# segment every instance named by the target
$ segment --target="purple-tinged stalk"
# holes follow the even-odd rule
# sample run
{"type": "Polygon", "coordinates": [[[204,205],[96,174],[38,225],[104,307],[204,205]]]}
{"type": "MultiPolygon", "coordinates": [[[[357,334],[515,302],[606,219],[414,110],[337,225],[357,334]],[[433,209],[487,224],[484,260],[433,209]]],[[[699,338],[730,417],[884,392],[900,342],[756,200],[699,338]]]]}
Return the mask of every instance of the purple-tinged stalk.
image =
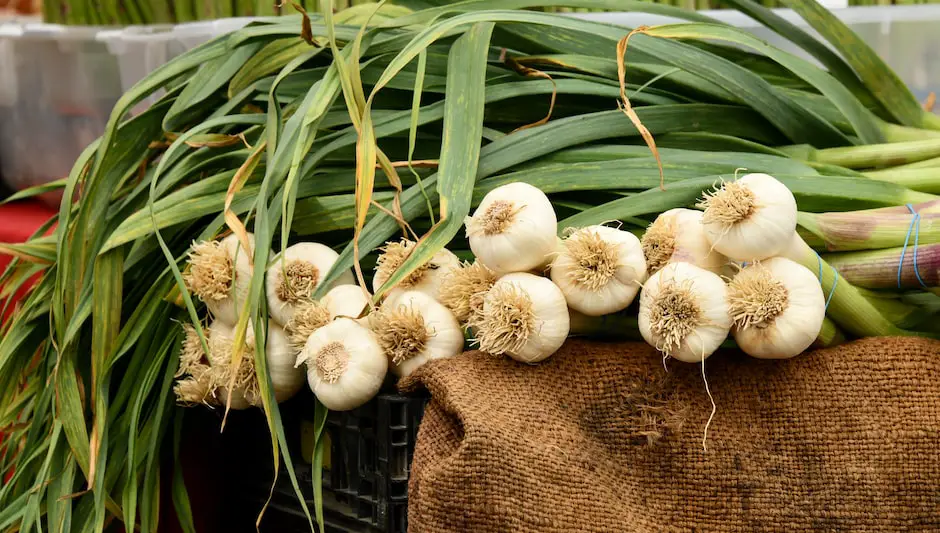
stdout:
{"type": "MultiPolygon", "coordinates": [[[[869,210],[849,212],[809,213],[801,212],[798,216],[798,225],[816,238],[806,240],[815,248],[834,252],[841,251],[868,250],[902,246],[907,238],[913,241],[914,235],[913,227],[914,215],[905,209],[902,213],[884,213],[879,210],[869,210]]],[[[921,213],[919,220],[918,242],[922,245],[940,242],[940,213],[921,213]]]]}
{"type": "Polygon", "coordinates": [[[795,233],[790,245],[781,255],[799,263],[814,272],[821,272],[820,282],[828,301],[827,314],[833,321],[845,331],[859,337],[876,336],[902,336],[914,334],[899,328],[881,314],[878,309],[849,282],[841,278],[834,269],[803,241],[804,240],[795,233]]]}
{"type": "Polygon", "coordinates": [[[855,286],[876,289],[898,288],[900,278],[900,288],[921,288],[925,286],[929,288],[940,286],[940,243],[925,245],[921,243],[917,247],[917,269],[915,273],[914,264],[915,256],[913,242],[906,247],[902,246],[888,249],[837,253],[824,255],[825,260],[838,270],[843,277],[855,286]],[[899,264],[901,268],[898,276],[899,264]]]}

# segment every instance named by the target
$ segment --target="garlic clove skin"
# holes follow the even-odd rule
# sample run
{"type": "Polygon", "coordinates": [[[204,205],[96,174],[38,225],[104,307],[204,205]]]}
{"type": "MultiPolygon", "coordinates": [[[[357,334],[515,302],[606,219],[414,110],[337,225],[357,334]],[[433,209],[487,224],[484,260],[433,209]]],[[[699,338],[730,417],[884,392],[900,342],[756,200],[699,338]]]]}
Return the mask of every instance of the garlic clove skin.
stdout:
{"type": "Polygon", "coordinates": [[[305,373],[303,369],[295,367],[296,359],[298,354],[292,349],[286,332],[273,321],[269,321],[266,340],[266,354],[267,366],[276,402],[280,403],[294,396],[302,387],[305,381],[305,373]]]}
{"type": "MultiPolygon", "coordinates": [[[[424,265],[405,278],[401,282],[386,293],[386,297],[390,297],[393,292],[416,291],[423,292],[437,301],[440,297],[440,290],[444,280],[450,272],[460,266],[459,258],[452,252],[446,248],[442,248],[424,265]]],[[[372,282],[373,293],[377,292],[404,261],[415,245],[414,241],[402,240],[403,241],[389,243],[382,255],[372,282]]]]}
{"type": "Polygon", "coordinates": [[[569,334],[570,322],[567,304],[563,293],[550,279],[523,272],[503,275],[485,295],[481,320],[472,326],[478,338],[481,350],[496,354],[504,353],[518,361],[526,363],[537,363],[549,357],[561,347],[569,334]]]}
{"type": "Polygon", "coordinates": [[[307,382],[316,396],[328,409],[342,411],[351,410],[364,404],[378,393],[383,383],[388,367],[387,359],[372,332],[351,318],[338,318],[329,324],[320,328],[311,335],[297,360],[296,365],[307,364],[307,382]]]}
{"type": "MultiPolygon", "coordinates": [[[[409,375],[421,366],[431,360],[449,358],[457,355],[463,351],[464,343],[464,334],[453,313],[442,304],[420,291],[403,291],[383,302],[383,312],[392,312],[406,310],[417,313],[421,318],[426,335],[423,348],[417,353],[397,363],[393,360],[390,361],[390,369],[397,377],[404,377],[409,375]]],[[[376,331],[381,343],[383,335],[382,331],[376,331]]]]}
{"type": "Polygon", "coordinates": [[[641,240],[649,275],[654,273],[670,262],[687,262],[720,275],[729,275],[733,273],[729,269],[729,260],[723,255],[713,249],[711,243],[706,236],[702,220],[704,214],[700,211],[683,208],[674,208],[660,214],[649,227],[641,240]]]}
{"type": "Polygon", "coordinates": [[[748,174],[733,182],[725,183],[720,190],[705,196],[703,222],[706,235],[715,250],[732,259],[749,262],[768,258],[777,255],[789,245],[797,223],[797,205],[792,192],[782,183],[768,174],[754,173],[748,174]]]}
{"type": "Polygon", "coordinates": [[[547,196],[537,188],[524,182],[516,182],[498,187],[486,194],[473,215],[466,220],[467,234],[471,249],[478,260],[498,274],[526,271],[536,269],[550,259],[557,246],[557,217],[547,196]]]}
{"type": "Polygon", "coordinates": [[[819,335],[825,316],[825,297],[816,275],[802,265],[782,257],[775,257],[742,269],[732,281],[729,287],[732,315],[736,317],[733,336],[740,349],[753,357],[765,359],[782,359],[794,357],[809,348],[819,335]],[[750,302],[751,307],[756,302],[764,302],[757,312],[765,312],[760,323],[744,325],[739,317],[752,320],[756,318],[754,314],[736,313],[740,309],[745,312],[750,306],[739,305],[740,302],[750,302]],[[766,284],[756,285],[755,280],[762,275],[762,270],[769,274],[775,285],[767,289],[766,284]],[[775,290],[782,290],[776,302],[771,299],[775,290]],[[776,312],[781,303],[785,306],[780,312],[776,312]]]}
{"type": "Polygon", "coordinates": [[[728,336],[732,323],[730,315],[726,285],[718,275],[688,263],[669,263],[649,278],[641,292],[638,325],[644,340],[665,354],[684,362],[697,363],[711,355],[728,336]]]}
{"type": "MultiPolygon", "coordinates": [[[[301,242],[287,248],[270,262],[265,277],[267,302],[269,314],[279,325],[284,326],[290,321],[298,304],[306,299],[311,298],[314,291],[320,286],[340,255],[327,246],[314,242],[301,242]]],[[[330,286],[356,283],[352,271],[346,270],[330,286]]]]}
{"type": "Polygon", "coordinates": [[[564,295],[569,307],[588,316],[599,316],[616,312],[628,307],[639,291],[640,285],[646,278],[646,263],[639,239],[631,233],[607,226],[590,226],[576,231],[569,236],[552,265],[550,277],[564,295]]]}
{"type": "Polygon", "coordinates": [[[321,303],[329,310],[331,318],[344,317],[356,319],[366,314],[368,310],[371,296],[363,289],[357,285],[351,284],[345,284],[334,287],[321,299],[321,303]]]}

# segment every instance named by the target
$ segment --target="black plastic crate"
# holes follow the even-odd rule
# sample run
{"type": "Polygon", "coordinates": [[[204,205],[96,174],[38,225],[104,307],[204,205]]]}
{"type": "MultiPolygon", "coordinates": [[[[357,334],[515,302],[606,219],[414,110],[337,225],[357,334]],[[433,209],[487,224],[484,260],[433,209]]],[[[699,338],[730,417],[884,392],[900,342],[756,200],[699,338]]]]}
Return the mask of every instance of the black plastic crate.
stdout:
{"type": "MultiPolygon", "coordinates": [[[[405,396],[392,392],[381,394],[360,408],[346,412],[332,412],[328,415],[326,428],[330,441],[329,456],[323,474],[324,517],[328,532],[383,533],[403,533],[407,531],[408,480],[418,429],[428,396],[405,396]]],[[[297,531],[306,529],[307,523],[288,476],[281,475],[260,530],[297,531]]],[[[299,452],[305,447],[296,441],[291,447],[294,452],[292,457],[299,485],[309,508],[313,509],[312,484],[312,470],[309,459],[299,452]]],[[[304,402],[304,415],[313,413],[313,396],[304,402]]],[[[288,431],[300,438],[301,428],[292,428],[288,431]]],[[[312,424],[309,418],[300,424],[312,424]]]]}

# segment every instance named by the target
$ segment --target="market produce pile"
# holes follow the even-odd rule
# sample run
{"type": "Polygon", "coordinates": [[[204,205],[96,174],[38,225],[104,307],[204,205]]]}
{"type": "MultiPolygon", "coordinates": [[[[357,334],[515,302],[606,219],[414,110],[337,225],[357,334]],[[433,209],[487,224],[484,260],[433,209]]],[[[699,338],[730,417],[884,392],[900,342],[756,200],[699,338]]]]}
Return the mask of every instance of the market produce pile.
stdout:
{"type": "Polygon", "coordinates": [[[277,404],[309,384],[318,398],[315,467],[321,463],[325,409],[351,409],[375,395],[389,371],[401,377],[433,358],[450,357],[471,346],[532,364],[549,358],[570,335],[643,339],[674,359],[701,364],[722,344],[762,358],[794,357],[813,344],[826,346],[862,336],[939,335],[940,196],[940,118],[925,110],[875,54],[817,3],[789,2],[839,53],[748,0],[734,0],[737,7],[805,48],[826,70],[698,14],[642,1],[616,5],[683,18],[691,22],[634,30],[527,9],[538,2],[481,0],[407,13],[399,6],[356,6],[341,13],[264,19],[184,54],[153,73],[120,99],[105,134],[81,155],[68,179],[15,197],[61,188],[70,202],[27,243],[0,247],[17,258],[0,278],[6,296],[40,272],[41,279],[1,333],[2,470],[13,477],[0,490],[0,527],[98,531],[114,519],[155,531],[161,469],[174,468],[172,501],[186,528],[191,513],[178,462],[167,464],[161,452],[178,449],[184,407],[207,405],[220,410],[262,407],[268,420],[274,452],[299,493],[277,404]],[[128,109],[164,87],[168,93],[147,111],[128,119],[128,109]]]}

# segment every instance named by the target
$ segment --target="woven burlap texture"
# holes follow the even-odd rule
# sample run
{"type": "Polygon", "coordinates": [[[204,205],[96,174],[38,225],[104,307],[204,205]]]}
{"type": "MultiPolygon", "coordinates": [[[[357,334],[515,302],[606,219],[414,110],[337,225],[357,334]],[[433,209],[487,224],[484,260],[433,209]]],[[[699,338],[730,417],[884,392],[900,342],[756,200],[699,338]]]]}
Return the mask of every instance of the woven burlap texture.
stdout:
{"type": "Polygon", "coordinates": [[[706,373],[717,408],[703,452],[703,430],[711,409],[699,366],[670,361],[667,373],[657,352],[640,343],[609,344],[572,339],[543,365],[529,366],[475,351],[426,365],[401,385],[407,390],[425,386],[433,395],[419,430],[409,488],[409,532],[740,531],[940,531],[940,342],[918,339],[867,339],[783,361],[760,361],[736,352],[719,352],[705,362],[706,373]]]}

